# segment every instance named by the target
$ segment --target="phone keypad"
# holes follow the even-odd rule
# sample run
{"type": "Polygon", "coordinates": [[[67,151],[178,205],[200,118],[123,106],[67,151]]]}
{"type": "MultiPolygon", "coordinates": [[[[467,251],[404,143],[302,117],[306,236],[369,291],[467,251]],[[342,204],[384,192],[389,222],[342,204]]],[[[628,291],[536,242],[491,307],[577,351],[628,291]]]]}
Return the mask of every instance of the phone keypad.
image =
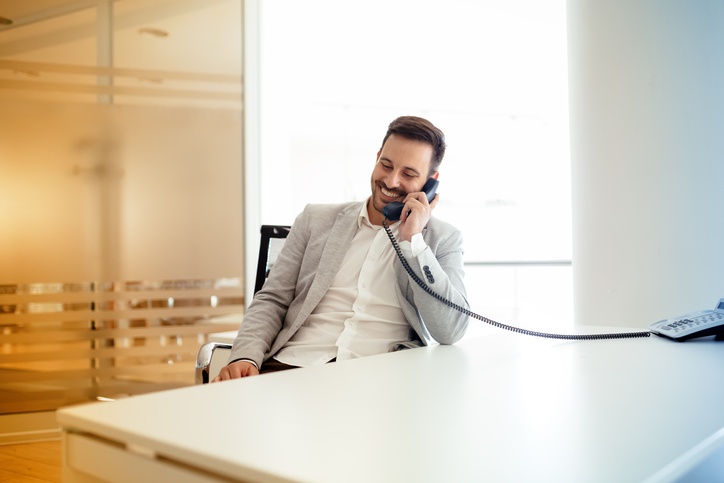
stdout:
{"type": "Polygon", "coordinates": [[[661,329],[673,332],[675,334],[682,331],[687,330],[695,329],[700,326],[703,325],[724,320],[724,314],[716,312],[706,314],[691,318],[680,319],[663,326],[661,329]]]}

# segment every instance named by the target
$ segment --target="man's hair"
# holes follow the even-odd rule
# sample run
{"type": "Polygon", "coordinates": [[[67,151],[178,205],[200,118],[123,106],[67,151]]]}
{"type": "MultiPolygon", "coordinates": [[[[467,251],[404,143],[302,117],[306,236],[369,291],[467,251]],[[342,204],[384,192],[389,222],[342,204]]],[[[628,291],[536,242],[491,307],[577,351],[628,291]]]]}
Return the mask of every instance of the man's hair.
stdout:
{"type": "Polygon", "coordinates": [[[430,164],[429,176],[438,170],[444,156],[446,146],[444,133],[429,121],[423,118],[412,116],[400,116],[389,124],[387,132],[382,143],[382,148],[389,137],[393,134],[412,140],[424,142],[432,146],[433,152],[430,164]]]}

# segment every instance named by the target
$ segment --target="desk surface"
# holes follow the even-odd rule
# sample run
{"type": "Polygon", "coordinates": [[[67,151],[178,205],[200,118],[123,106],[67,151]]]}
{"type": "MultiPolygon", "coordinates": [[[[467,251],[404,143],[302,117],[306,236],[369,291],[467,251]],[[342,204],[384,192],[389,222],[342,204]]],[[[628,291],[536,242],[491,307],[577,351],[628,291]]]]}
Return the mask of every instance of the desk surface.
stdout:
{"type": "Polygon", "coordinates": [[[427,481],[669,481],[682,474],[724,443],[724,343],[709,338],[679,343],[660,338],[578,342],[552,341],[507,333],[466,340],[454,346],[434,346],[305,369],[139,396],[111,403],[97,403],[58,410],[58,420],[65,430],[83,432],[148,449],[165,457],[234,478],[258,481],[372,482],[427,481]]]}

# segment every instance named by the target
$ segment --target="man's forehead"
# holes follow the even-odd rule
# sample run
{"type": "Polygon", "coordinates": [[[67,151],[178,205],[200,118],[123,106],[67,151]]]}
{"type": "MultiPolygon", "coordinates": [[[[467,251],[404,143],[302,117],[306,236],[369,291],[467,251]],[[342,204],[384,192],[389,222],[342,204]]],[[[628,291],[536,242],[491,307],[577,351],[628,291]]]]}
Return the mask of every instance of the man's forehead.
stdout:
{"type": "Polygon", "coordinates": [[[425,170],[429,168],[432,159],[433,149],[429,143],[397,136],[393,134],[386,141],[380,152],[379,158],[396,164],[400,164],[404,167],[418,171],[421,169],[425,170]]]}

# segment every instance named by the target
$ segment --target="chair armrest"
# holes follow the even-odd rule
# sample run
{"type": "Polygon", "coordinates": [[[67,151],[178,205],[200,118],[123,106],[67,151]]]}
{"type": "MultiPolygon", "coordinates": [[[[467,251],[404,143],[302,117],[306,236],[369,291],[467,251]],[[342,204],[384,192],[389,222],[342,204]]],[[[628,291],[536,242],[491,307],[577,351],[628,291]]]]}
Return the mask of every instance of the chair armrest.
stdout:
{"type": "Polygon", "coordinates": [[[195,384],[205,384],[210,382],[226,364],[232,347],[231,344],[216,342],[208,342],[199,349],[196,360],[195,375],[195,384]]]}

